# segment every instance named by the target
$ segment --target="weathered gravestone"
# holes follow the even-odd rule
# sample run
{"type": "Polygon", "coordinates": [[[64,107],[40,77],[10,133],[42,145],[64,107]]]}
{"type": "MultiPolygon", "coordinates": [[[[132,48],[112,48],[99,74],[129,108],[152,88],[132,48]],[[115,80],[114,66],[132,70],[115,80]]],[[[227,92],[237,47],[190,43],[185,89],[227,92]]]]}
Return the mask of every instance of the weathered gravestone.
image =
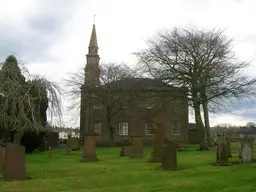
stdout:
{"type": "Polygon", "coordinates": [[[71,155],[72,151],[72,145],[71,134],[68,134],[68,136],[66,148],[66,153],[64,154],[68,155],[71,155]]]}
{"type": "Polygon", "coordinates": [[[14,144],[8,144],[5,148],[5,160],[3,170],[3,177],[5,181],[22,180],[26,180],[26,176],[25,157],[25,147],[14,144]]]}
{"type": "Polygon", "coordinates": [[[165,144],[161,147],[163,147],[163,150],[162,162],[161,166],[162,170],[175,170],[179,169],[177,167],[177,147],[176,143],[175,143],[169,139],[166,138],[165,140],[165,144]]]}
{"type": "Polygon", "coordinates": [[[1,173],[4,165],[5,157],[5,148],[1,146],[1,143],[0,146],[0,171],[1,173]]]}
{"type": "Polygon", "coordinates": [[[80,148],[80,139],[77,137],[72,137],[71,140],[72,146],[72,150],[79,150],[80,148]]]}
{"type": "Polygon", "coordinates": [[[229,143],[226,137],[224,136],[219,136],[216,141],[216,164],[214,165],[227,166],[232,164],[228,162],[228,159],[230,155],[230,150],[229,143]]]}
{"type": "Polygon", "coordinates": [[[51,159],[52,159],[52,149],[49,145],[48,150],[48,158],[51,159]]]}
{"type": "Polygon", "coordinates": [[[138,158],[143,156],[143,148],[142,137],[144,137],[140,134],[133,134],[132,137],[132,143],[130,157],[133,158],[138,158]]]}
{"type": "Polygon", "coordinates": [[[164,130],[161,124],[157,124],[157,126],[154,130],[153,146],[153,150],[151,156],[149,160],[149,162],[161,162],[163,154],[164,137],[164,130]]]}
{"type": "Polygon", "coordinates": [[[132,142],[128,140],[123,140],[122,145],[123,143],[123,147],[121,149],[119,156],[122,156],[126,157],[130,156],[131,152],[132,144],[132,142]]]}
{"type": "Polygon", "coordinates": [[[230,140],[227,136],[226,138],[228,145],[228,157],[231,158],[232,158],[232,155],[231,144],[230,140]]]}
{"type": "Polygon", "coordinates": [[[240,142],[241,147],[240,156],[239,154],[242,163],[249,163],[253,161],[253,141],[250,137],[246,136],[241,139],[241,144],[240,142]]]}
{"type": "Polygon", "coordinates": [[[90,133],[85,133],[84,136],[84,149],[83,147],[84,154],[82,155],[81,162],[89,162],[98,161],[97,155],[96,152],[96,137],[100,134],[98,134],[94,132],[90,133]]]}
{"type": "Polygon", "coordinates": [[[40,151],[43,152],[47,150],[47,140],[45,136],[43,137],[42,138],[39,148],[40,151]]]}

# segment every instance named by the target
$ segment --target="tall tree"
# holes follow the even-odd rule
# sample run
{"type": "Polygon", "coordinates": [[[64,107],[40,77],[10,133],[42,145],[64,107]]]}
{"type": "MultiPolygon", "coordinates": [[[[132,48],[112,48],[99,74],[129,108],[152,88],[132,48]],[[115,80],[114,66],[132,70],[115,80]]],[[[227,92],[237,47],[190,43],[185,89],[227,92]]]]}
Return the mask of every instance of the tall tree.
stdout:
{"type": "Polygon", "coordinates": [[[26,70],[25,76],[19,65],[19,63],[16,58],[12,54],[6,58],[6,60],[2,63],[2,67],[0,73],[0,90],[1,94],[0,101],[1,108],[0,109],[0,127],[5,130],[9,132],[16,133],[22,133],[26,131],[38,131],[46,125],[46,110],[48,109],[52,114],[61,116],[60,88],[57,84],[40,77],[31,75],[26,70]]]}
{"type": "MultiPolygon", "coordinates": [[[[253,94],[255,80],[241,73],[243,69],[247,67],[248,63],[237,60],[232,49],[232,39],[227,38],[222,31],[214,29],[212,30],[202,30],[194,28],[189,29],[183,28],[175,28],[174,30],[160,33],[151,39],[147,41],[148,48],[135,53],[142,67],[147,74],[171,84],[181,86],[186,86],[189,91],[189,98],[190,104],[194,109],[196,122],[201,134],[201,143],[209,143],[210,126],[209,124],[208,107],[212,104],[224,105],[223,100],[246,97],[245,91],[249,91],[248,96],[253,94]],[[201,107],[203,105],[204,116],[205,126],[201,115],[201,107]]],[[[207,146],[201,148],[207,148],[207,147],[207,146]]]]}

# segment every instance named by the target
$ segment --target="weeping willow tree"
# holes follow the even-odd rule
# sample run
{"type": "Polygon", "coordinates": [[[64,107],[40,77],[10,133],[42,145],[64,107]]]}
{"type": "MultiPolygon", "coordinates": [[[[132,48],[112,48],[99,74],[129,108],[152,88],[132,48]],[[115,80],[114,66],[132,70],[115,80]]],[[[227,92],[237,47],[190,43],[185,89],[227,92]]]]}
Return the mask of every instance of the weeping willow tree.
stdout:
{"type": "Polygon", "coordinates": [[[0,76],[0,128],[2,131],[11,133],[13,135],[19,133],[20,136],[26,131],[38,131],[46,127],[47,121],[47,111],[53,116],[57,116],[60,121],[61,119],[61,102],[60,98],[61,94],[61,90],[58,84],[51,82],[44,78],[38,76],[34,76],[28,73],[24,66],[22,71],[17,60],[14,55],[9,55],[6,59],[1,65],[0,76]]]}

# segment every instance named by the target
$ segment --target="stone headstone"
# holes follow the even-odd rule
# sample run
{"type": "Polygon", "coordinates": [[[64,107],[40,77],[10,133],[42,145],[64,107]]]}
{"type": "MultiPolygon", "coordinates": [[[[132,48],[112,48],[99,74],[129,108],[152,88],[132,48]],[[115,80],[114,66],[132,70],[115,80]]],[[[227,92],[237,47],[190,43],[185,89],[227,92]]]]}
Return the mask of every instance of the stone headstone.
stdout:
{"type": "Polygon", "coordinates": [[[42,153],[43,152],[46,151],[47,147],[47,142],[46,137],[43,137],[40,144],[39,149],[42,153]]]}
{"type": "Polygon", "coordinates": [[[0,147],[0,171],[1,173],[4,165],[5,159],[5,148],[1,146],[0,147]]]}
{"type": "Polygon", "coordinates": [[[226,165],[230,165],[230,162],[229,164],[228,159],[230,155],[230,153],[229,144],[227,138],[224,136],[219,136],[217,140],[216,141],[216,165],[222,165],[222,166],[226,165]]]}
{"type": "Polygon", "coordinates": [[[241,144],[240,158],[242,163],[249,163],[253,161],[253,141],[247,136],[246,136],[242,138],[241,142],[240,146],[241,144]]]}
{"type": "Polygon", "coordinates": [[[84,154],[82,155],[81,162],[89,162],[98,161],[97,155],[96,152],[96,138],[98,135],[97,133],[93,132],[91,133],[85,133],[84,136],[84,149],[83,147],[84,154]]]}
{"type": "Polygon", "coordinates": [[[162,164],[161,165],[162,170],[176,170],[177,168],[177,149],[176,151],[177,145],[175,143],[169,140],[166,140],[165,143],[166,144],[162,146],[163,148],[162,164]]]}
{"type": "Polygon", "coordinates": [[[131,152],[132,143],[130,141],[126,140],[123,141],[123,146],[120,152],[119,156],[123,156],[126,157],[130,156],[131,152]]]}
{"type": "Polygon", "coordinates": [[[66,153],[64,154],[68,155],[71,155],[72,151],[72,145],[71,134],[68,134],[68,136],[66,148],[66,153]]]}
{"type": "Polygon", "coordinates": [[[71,140],[72,146],[72,150],[79,150],[80,148],[80,139],[77,137],[72,137],[71,140]]]}
{"type": "Polygon", "coordinates": [[[228,145],[228,149],[229,153],[228,157],[231,158],[232,158],[232,152],[231,147],[231,143],[228,137],[226,137],[226,138],[228,145]]]}
{"type": "Polygon", "coordinates": [[[151,162],[161,162],[163,154],[164,137],[164,130],[162,126],[162,125],[159,124],[154,130],[153,145],[153,150],[151,156],[149,160],[151,162]]]}
{"type": "Polygon", "coordinates": [[[142,157],[143,155],[143,147],[142,138],[143,136],[139,134],[133,134],[132,137],[132,143],[130,156],[131,158],[135,158],[142,157]]]}
{"type": "Polygon", "coordinates": [[[51,159],[52,159],[52,149],[49,145],[48,152],[48,158],[51,159]]]}
{"type": "Polygon", "coordinates": [[[25,157],[25,147],[14,144],[10,144],[5,147],[5,160],[3,170],[3,177],[5,181],[22,180],[26,180],[26,176],[25,157]]]}

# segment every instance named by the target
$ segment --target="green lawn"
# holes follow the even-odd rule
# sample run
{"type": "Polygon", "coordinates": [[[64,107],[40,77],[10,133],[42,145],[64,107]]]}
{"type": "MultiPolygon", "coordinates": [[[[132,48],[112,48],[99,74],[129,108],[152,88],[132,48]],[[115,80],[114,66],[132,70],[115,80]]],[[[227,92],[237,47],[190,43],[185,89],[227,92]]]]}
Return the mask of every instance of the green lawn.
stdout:
{"type": "MultiPolygon", "coordinates": [[[[145,148],[145,157],[141,159],[135,159],[123,158],[118,156],[119,152],[119,148],[112,148],[108,149],[100,148],[96,150],[100,160],[98,162],[84,163],[79,162],[82,151],[73,152],[70,156],[64,155],[64,150],[53,150],[53,159],[47,159],[47,153],[39,153],[26,156],[27,164],[27,174],[31,179],[22,182],[10,182],[4,183],[2,180],[2,174],[0,174],[0,192],[31,192],[35,191],[54,192],[60,191],[73,192],[149,192],[169,192],[171,191],[184,192],[256,192],[256,164],[242,164],[225,167],[218,167],[211,165],[215,158],[215,151],[199,152],[195,151],[183,152],[178,152],[178,166],[184,169],[177,171],[160,171],[160,163],[148,163],[148,159],[150,154],[151,148],[145,148]]],[[[237,154],[234,152],[232,161],[237,159],[237,154]]]]}

